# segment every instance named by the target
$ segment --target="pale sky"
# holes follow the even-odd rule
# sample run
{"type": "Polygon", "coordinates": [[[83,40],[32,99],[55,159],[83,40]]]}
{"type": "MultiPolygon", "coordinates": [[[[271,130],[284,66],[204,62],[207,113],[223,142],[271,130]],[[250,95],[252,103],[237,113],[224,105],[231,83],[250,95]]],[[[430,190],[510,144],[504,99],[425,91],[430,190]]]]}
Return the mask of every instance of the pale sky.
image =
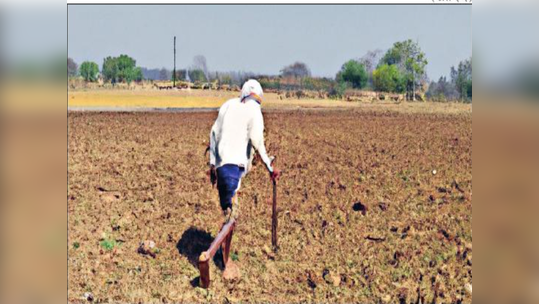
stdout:
{"type": "Polygon", "coordinates": [[[255,73],[278,74],[282,67],[297,61],[303,61],[310,67],[313,75],[334,77],[345,61],[363,56],[367,51],[378,49],[387,50],[394,42],[409,39],[419,42],[429,61],[427,71],[430,79],[437,80],[440,76],[449,74],[450,67],[472,55],[472,5],[454,5],[285,5],[119,5],[69,5],[68,10],[68,55],[78,63],[87,60],[95,61],[101,68],[104,57],[128,54],[137,60],[137,65],[149,68],[173,68],[173,37],[177,35],[177,68],[183,68],[192,64],[193,57],[200,54],[206,56],[209,69],[213,71],[250,71],[255,73]]]}

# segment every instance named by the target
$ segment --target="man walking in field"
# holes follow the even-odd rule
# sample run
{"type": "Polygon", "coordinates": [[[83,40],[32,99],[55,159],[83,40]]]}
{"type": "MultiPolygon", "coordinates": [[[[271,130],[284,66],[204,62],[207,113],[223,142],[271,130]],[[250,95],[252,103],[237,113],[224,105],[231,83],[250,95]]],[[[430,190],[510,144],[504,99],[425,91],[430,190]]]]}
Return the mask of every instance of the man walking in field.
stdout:
{"type": "MultiPolygon", "coordinates": [[[[212,186],[216,183],[219,192],[220,204],[225,216],[225,222],[238,217],[238,201],[236,193],[240,187],[241,180],[251,169],[255,148],[264,163],[272,180],[278,179],[280,172],[272,167],[271,160],[267,154],[264,142],[264,123],[261,108],[263,93],[261,85],[255,80],[249,80],[243,85],[240,98],[230,99],[221,106],[218,116],[211,130],[210,137],[210,175],[212,186]]],[[[231,261],[227,261],[224,277],[239,275],[238,269],[231,261]]]]}
{"type": "Polygon", "coordinates": [[[238,215],[237,196],[232,204],[232,200],[240,186],[242,177],[250,171],[254,154],[253,147],[257,152],[268,170],[271,179],[279,178],[280,172],[272,168],[270,156],[268,157],[264,143],[264,124],[261,106],[263,91],[258,81],[254,80],[249,80],[243,85],[240,98],[230,99],[221,106],[218,116],[211,130],[210,137],[210,171],[212,184],[217,183],[221,207],[225,215],[226,221],[238,215]]]}

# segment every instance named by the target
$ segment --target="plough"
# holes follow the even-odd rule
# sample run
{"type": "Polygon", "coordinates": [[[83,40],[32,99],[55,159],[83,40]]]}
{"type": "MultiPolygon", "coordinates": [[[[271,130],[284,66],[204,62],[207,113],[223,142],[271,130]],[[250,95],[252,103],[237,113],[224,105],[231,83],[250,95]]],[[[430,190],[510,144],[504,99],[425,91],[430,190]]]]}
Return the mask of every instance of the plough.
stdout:
{"type": "MultiPolygon", "coordinates": [[[[202,252],[199,258],[198,265],[200,273],[199,282],[199,286],[203,288],[208,288],[210,284],[210,277],[209,266],[210,262],[220,247],[222,249],[222,253],[224,266],[229,262],[231,243],[233,234],[236,224],[236,218],[231,218],[228,222],[224,224],[207,251],[202,252]]],[[[272,246],[275,253],[278,250],[277,237],[277,181],[273,180],[272,224],[272,246]]]]}
{"type": "Polygon", "coordinates": [[[200,287],[204,288],[208,288],[210,283],[209,262],[214,256],[219,248],[220,246],[222,249],[223,260],[225,267],[229,259],[230,248],[234,229],[236,224],[236,219],[232,218],[226,223],[225,223],[216,237],[211,244],[208,250],[202,253],[199,257],[198,265],[200,272],[200,280],[199,278],[200,287]]]}

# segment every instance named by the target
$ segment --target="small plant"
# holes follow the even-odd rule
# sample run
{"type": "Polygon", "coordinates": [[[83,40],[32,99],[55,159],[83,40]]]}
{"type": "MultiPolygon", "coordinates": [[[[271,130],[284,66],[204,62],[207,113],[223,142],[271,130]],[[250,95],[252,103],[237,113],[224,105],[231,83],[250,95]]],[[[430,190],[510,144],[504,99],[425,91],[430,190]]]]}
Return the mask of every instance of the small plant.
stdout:
{"type": "Polygon", "coordinates": [[[76,249],[78,249],[80,247],[80,243],[78,242],[74,242],[73,244],[73,248],[76,249]]]}
{"type": "Polygon", "coordinates": [[[232,252],[234,253],[231,253],[231,257],[232,261],[237,261],[239,260],[239,256],[236,252],[232,252]]]}
{"type": "Polygon", "coordinates": [[[116,240],[112,239],[107,237],[100,242],[100,246],[104,249],[108,251],[112,251],[117,245],[117,244],[116,240]]]}

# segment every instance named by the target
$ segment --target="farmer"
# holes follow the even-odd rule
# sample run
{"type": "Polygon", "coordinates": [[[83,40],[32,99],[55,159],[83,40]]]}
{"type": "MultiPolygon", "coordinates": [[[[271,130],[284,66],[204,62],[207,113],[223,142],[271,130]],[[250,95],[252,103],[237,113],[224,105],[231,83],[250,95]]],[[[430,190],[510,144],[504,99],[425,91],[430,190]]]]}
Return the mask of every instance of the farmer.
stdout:
{"type": "Polygon", "coordinates": [[[218,116],[211,130],[210,137],[210,178],[213,186],[216,182],[219,193],[220,204],[225,216],[225,222],[238,217],[238,201],[236,193],[240,187],[242,177],[251,169],[255,148],[264,163],[272,180],[278,179],[280,172],[272,167],[271,160],[267,154],[264,142],[264,122],[261,107],[263,91],[259,82],[251,79],[243,85],[240,98],[230,99],[221,106],[218,116]],[[231,202],[234,197],[234,203],[231,202]]]}

